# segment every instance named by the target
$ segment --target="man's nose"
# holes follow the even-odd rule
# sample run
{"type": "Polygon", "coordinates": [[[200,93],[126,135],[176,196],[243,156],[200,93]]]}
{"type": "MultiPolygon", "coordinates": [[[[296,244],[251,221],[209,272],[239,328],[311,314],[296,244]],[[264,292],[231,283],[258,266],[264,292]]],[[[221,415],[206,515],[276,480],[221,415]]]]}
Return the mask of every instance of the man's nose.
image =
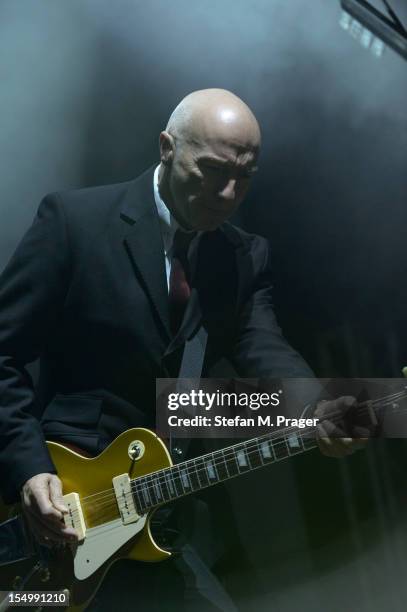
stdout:
{"type": "Polygon", "coordinates": [[[227,201],[232,201],[235,199],[236,185],[236,179],[232,178],[231,178],[227,180],[219,194],[222,200],[227,201]]]}

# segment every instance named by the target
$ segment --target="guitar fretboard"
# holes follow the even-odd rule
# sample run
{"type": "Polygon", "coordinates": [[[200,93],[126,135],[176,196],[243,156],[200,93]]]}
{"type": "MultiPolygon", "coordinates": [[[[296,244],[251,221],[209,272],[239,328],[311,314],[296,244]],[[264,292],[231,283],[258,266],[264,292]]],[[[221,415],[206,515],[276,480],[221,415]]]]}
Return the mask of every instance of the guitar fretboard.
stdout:
{"type": "MultiPolygon", "coordinates": [[[[132,480],[131,485],[134,501],[139,513],[143,514],[164,503],[169,502],[211,486],[312,449],[317,446],[315,427],[291,427],[233,445],[132,480]]],[[[406,406],[401,407],[399,402],[407,398],[407,386],[403,384],[403,389],[387,396],[359,403],[354,411],[356,416],[368,415],[371,422],[377,426],[377,417],[386,410],[395,413],[405,411],[406,406]]],[[[332,422],[339,421],[343,416],[341,410],[334,410],[329,417],[332,422]]]]}
{"type": "Polygon", "coordinates": [[[317,446],[314,429],[307,428],[305,433],[300,429],[295,428],[276,437],[276,434],[269,434],[233,445],[178,464],[174,466],[131,480],[134,500],[139,513],[143,514],[155,507],[243,474],[315,448],[317,446]]]}

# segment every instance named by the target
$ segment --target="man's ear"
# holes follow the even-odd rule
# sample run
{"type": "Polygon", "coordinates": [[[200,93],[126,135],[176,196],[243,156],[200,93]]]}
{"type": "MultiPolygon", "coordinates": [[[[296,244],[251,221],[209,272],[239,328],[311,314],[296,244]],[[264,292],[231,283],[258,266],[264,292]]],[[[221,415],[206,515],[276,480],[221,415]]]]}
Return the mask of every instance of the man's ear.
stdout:
{"type": "Polygon", "coordinates": [[[162,131],[159,136],[160,158],[162,165],[170,165],[172,162],[174,154],[175,143],[173,137],[166,131],[162,131]]]}

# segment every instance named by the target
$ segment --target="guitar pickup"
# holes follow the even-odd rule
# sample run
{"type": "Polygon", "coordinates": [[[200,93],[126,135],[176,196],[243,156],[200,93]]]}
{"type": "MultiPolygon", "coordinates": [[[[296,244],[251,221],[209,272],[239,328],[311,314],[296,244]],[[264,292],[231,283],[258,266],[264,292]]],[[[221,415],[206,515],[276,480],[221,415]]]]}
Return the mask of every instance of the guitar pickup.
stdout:
{"type": "Polygon", "coordinates": [[[64,520],[66,525],[75,529],[78,535],[79,542],[85,539],[86,531],[86,527],[85,523],[79,495],[78,493],[73,492],[63,496],[63,499],[68,508],[68,514],[64,514],[64,520]]]}
{"type": "Polygon", "coordinates": [[[112,481],[117,503],[123,524],[127,524],[135,522],[141,517],[137,512],[133,498],[130,479],[127,473],[114,477],[112,481]]]}

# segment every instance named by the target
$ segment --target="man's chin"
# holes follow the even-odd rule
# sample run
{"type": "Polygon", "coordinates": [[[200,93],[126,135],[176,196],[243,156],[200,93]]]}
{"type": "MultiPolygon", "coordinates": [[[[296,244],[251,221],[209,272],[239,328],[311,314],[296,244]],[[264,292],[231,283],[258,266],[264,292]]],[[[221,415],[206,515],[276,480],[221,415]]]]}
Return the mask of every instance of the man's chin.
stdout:
{"type": "Polygon", "coordinates": [[[200,224],[200,228],[196,228],[198,232],[199,231],[213,231],[217,230],[224,221],[224,219],[220,220],[217,220],[212,222],[208,222],[204,224],[200,224]]]}
{"type": "Polygon", "coordinates": [[[216,215],[208,217],[199,219],[196,220],[196,225],[195,229],[199,231],[214,231],[220,227],[228,218],[223,215],[216,215]]]}

